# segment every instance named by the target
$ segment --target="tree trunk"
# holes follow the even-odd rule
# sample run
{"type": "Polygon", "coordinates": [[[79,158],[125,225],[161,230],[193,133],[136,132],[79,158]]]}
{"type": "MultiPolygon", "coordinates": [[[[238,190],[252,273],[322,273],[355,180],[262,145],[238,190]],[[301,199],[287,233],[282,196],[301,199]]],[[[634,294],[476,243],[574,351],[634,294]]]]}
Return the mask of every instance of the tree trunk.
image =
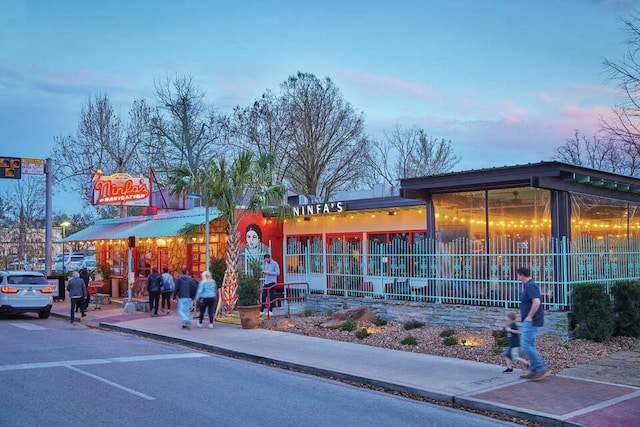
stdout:
{"type": "Polygon", "coordinates": [[[240,234],[237,230],[237,226],[229,226],[228,235],[229,239],[226,260],[226,269],[221,290],[221,298],[218,298],[218,306],[216,310],[216,314],[222,311],[224,314],[230,313],[235,307],[237,300],[237,268],[240,256],[240,234]]]}

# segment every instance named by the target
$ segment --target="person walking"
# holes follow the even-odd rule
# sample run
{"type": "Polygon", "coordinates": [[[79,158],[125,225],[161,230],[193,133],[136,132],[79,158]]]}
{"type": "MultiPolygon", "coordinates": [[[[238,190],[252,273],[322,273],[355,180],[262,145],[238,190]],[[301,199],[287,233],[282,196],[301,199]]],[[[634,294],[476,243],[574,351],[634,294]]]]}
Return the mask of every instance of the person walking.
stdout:
{"type": "Polygon", "coordinates": [[[169,272],[169,268],[166,266],[163,267],[163,272],[161,276],[161,298],[162,296],[160,311],[165,313],[165,305],[166,307],[166,314],[169,315],[171,307],[171,295],[175,290],[175,285],[173,277],[169,272]]]}
{"type": "Polygon", "coordinates": [[[182,320],[182,329],[190,329],[190,311],[193,299],[197,291],[198,284],[192,277],[187,274],[187,269],[186,267],[182,269],[182,273],[175,282],[175,291],[173,299],[178,299],[178,311],[179,315],[182,320]]]}
{"type": "Polygon", "coordinates": [[[530,367],[529,372],[520,376],[520,378],[525,379],[538,380],[550,374],[551,370],[543,361],[536,348],[536,339],[537,335],[544,324],[544,309],[541,303],[541,293],[538,285],[531,277],[529,269],[525,267],[521,267],[517,269],[518,277],[524,286],[521,295],[521,300],[520,311],[522,322],[521,345],[530,363],[530,367]]]}
{"type": "Polygon", "coordinates": [[[147,279],[147,289],[148,293],[149,301],[150,314],[152,317],[157,316],[158,312],[160,296],[161,291],[160,291],[162,283],[161,282],[162,278],[158,271],[157,267],[153,267],[152,272],[147,279]]]}
{"type": "Polygon", "coordinates": [[[199,283],[195,298],[198,303],[198,306],[200,310],[199,319],[197,327],[201,329],[205,311],[208,310],[209,324],[209,328],[213,329],[214,304],[217,294],[217,285],[210,272],[205,270],[201,275],[201,280],[199,283]]]}
{"type": "Polygon", "coordinates": [[[84,267],[80,270],[79,275],[80,277],[83,281],[87,290],[86,301],[85,306],[85,310],[88,310],[90,303],[89,284],[91,280],[91,278],[86,267],[84,267]]]}
{"type": "Polygon", "coordinates": [[[528,368],[530,363],[526,360],[520,357],[520,331],[516,323],[517,312],[513,311],[508,311],[505,316],[506,325],[504,329],[505,329],[508,340],[508,345],[502,354],[505,359],[507,368],[502,373],[513,373],[513,361],[522,361],[528,368]]]}
{"type": "Polygon", "coordinates": [[[71,300],[70,317],[70,322],[73,323],[75,319],[74,315],[77,307],[81,312],[81,321],[85,316],[85,302],[87,295],[87,289],[83,280],[79,275],[78,271],[74,271],[67,285],[67,291],[69,292],[69,296],[71,300]]]}
{"type": "Polygon", "coordinates": [[[269,297],[269,303],[268,312],[269,316],[273,316],[273,309],[275,306],[275,286],[277,278],[280,274],[279,264],[274,260],[272,260],[270,253],[264,253],[264,266],[263,270],[264,280],[264,284],[262,294],[262,299],[261,314],[267,303],[267,294],[269,297]]]}

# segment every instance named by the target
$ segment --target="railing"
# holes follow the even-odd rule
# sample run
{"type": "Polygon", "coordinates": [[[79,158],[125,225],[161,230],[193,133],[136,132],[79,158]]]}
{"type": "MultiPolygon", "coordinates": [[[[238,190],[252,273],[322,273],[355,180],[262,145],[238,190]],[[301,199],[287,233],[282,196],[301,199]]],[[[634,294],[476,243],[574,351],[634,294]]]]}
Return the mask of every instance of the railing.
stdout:
{"type": "Polygon", "coordinates": [[[479,247],[477,243],[468,239],[459,239],[446,243],[428,240],[413,244],[375,245],[365,243],[355,250],[351,247],[339,252],[334,248],[288,246],[284,258],[285,281],[303,281],[310,284],[310,292],[322,294],[442,303],[515,307],[519,304],[522,285],[517,279],[516,270],[520,267],[528,267],[541,290],[543,306],[548,309],[567,309],[571,304],[572,287],[577,283],[598,282],[610,285],[615,282],[640,279],[640,239],[634,237],[619,239],[594,239],[587,235],[570,242],[566,239],[539,238],[526,240],[501,237],[487,241],[485,246],[479,247]]]}
{"type": "Polygon", "coordinates": [[[267,309],[267,315],[269,319],[269,308],[273,302],[274,304],[283,303],[285,312],[287,316],[290,316],[292,304],[303,303],[306,299],[310,292],[310,285],[306,282],[286,282],[284,283],[277,283],[270,286],[265,286],[261,288],[261,292],[267,289],[265,301],[261,304],[267,309]],[[275,298],[271,300],[269,290],[275,287],[275,298]]]}

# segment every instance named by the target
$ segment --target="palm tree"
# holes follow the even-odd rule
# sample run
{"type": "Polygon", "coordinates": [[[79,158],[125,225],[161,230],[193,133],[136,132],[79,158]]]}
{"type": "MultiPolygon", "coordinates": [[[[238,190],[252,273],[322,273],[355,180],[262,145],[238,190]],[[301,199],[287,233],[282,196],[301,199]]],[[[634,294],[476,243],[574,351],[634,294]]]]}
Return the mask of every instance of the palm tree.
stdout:
{"type": "MultiPolygon", "coordinates": [[[[245,213],[260,211],[274,202],[281,206],[285,192],[284,186],[280,183],[273,184],[272,173],[275,163],[275,155],[270,153],[261,155],[255,160],[251,152],[241,152],[229,165],[224,158],[217,161],[213,158],[194,171],[186,166],[173,169],[169,179],[173,196],[179,196],[184,190],[200,194],[203,206],[207,209],[216,207],[227,228],[228,241],[226,259],[226,269],[221,290],[222,296],[219,300],[216,312],[220,309],[221,303],[225,303],[223,309],[228,312],[234,308],[237,298],[236,291],[238,267],[240,256],[240,234],[237,227],[245,213]]],[[[208,217],[207,213],[207,223],[204,233],[208,234],[208,217]]],[[[208,235],[204,238],[208,245],[209,240],[208,235]]]]}

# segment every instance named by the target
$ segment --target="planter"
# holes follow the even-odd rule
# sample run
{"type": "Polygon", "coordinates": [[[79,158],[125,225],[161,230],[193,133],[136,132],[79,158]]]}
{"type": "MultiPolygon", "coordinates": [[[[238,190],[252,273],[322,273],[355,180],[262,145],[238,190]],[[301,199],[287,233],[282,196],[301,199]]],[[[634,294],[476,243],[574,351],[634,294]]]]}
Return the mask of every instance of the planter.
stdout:
{"type": "Polygon", "coordinates": [[[242,329],[253,329],[258,328],[260,319],[259,320],[261,304],[256,305],[248,306],[236,306],[239,313],[242,329]]]}

